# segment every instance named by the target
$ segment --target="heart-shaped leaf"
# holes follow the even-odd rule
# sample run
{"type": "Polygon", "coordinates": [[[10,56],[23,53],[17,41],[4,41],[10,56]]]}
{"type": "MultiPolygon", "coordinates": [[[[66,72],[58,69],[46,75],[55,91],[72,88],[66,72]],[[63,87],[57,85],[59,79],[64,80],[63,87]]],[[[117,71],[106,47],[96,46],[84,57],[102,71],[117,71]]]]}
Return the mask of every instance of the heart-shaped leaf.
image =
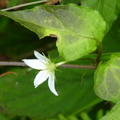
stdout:
{"type": "Polygon", "coordinates": [[[81,7],[73,4],[68,4],[70,5],[52,6],[39,6],[29,10],[26,10],[14,12],[8,12],[0,11],[0,14],[4,15],[13,19],[18,22],[19,22],[24,26],[33,31],[37,33],[40,38],[42,38],[46,36],[56,36],[57,38],[57,45],[59,53],[67,60],[69,61],[71,60],[75,60],[79,58],[96,50],[97,46],[98,46],[99,42],[101,42],[104,35],[104,32],[106,28],[106,24],[102,17],[101,16],[98,11],[90,9],[90,8],[81,7]]]}
{"type": "Polygon", "coordinates": [[[119,55],[115,54],[117,55],[112,55],[110,60],[107,62],[101,62],[97,69],[95,73],[95,84],[94,88],[95,92],[100,98],[110,101],[117,103],[119,100],[120,102],[120,55],[118,54],[119,55]]]}

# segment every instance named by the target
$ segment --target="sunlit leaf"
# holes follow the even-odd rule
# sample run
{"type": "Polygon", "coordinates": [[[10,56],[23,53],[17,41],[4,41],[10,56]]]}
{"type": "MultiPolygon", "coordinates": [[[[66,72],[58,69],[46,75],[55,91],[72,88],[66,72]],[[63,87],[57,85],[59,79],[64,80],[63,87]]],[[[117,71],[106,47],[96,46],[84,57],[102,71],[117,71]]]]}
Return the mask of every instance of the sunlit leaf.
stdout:
{"type": "Polygon", "coordinates": [[[96,11],[89,8],[86,8],[78,6],[73,4],[68,4],[70,5],[52,6],[42,6],[36,7],[30,10],[26,10],[14,12],[6,12],[0,11],[1,14],[11,18],[18,22],[19,22],[26,27],[38,34],[39,37],[42,38],[46,36],[52,36],[57,37],[57,42],[56,44],[58,48],[59,53],[67,60],[69,61],[71,60],[75,60],[96,50],[97,47],[102,40],[103,36],[104,36],[104,32],[106,28],[106,24],[100,14],[96,11]]]}
{"type": "Polygon", "coordinates": [[[116,55],[112,55],[110,60],[107,62],[101,62],[97,69],[95,73],[95,84],[94,88],[95,92],[100,98],[110,101],[118,103],[116,102],[120,101],[120,53],[119,55],[115,54],[116,55]]]}

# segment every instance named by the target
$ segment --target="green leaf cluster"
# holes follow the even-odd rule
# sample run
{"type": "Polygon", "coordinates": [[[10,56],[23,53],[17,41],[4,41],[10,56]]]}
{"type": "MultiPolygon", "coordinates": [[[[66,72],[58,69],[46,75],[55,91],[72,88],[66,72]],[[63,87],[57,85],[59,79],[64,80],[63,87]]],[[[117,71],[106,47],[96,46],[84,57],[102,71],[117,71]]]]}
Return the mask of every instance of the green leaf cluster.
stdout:
{"type": "MultiPolygon", "coordinates": [[[[120,98],[120,49],[120,37],[119,33],[120,31],[119,24],[120,16],[119,18],[120,6],[120,0],[113,0],[112,2],[109,0],[74,0],[76,1],[70,0],[64,0],[58,5],[42,5],[36,6],[31,9],[20,10],[16,11],[0,11],[0,14],[20,23],[24,28],[22,28],[16,23],[4,17],[0,17],[1,25],[0,29],[0,33],[2,41],[0,43],[1,49],[0,53],[4,52],[4,46],[6,46],[5,54],[6,52],[12,59],[10,60],[19,60],[25,57],[32,57],[31,53],[26,54],[22,56],[18,56],[17,57],[17,53],[22,54],[26,52],[32,51],[37,48],[42,49],[44,48],[45,52],[49,52],[48,48],[52,44],[52,50],[55,43],[57,48],[54,52],[50,52],[51,56],[61,56],[64,60],[68,61],[72,64],[85,65],[92,65],[96,67],[96,70],[85,70],[62,68],[59,70],[63,72],[56,71],[56,79],[57,77],[56,86],[57,90],[60,96],[56,97],[49,92],[46,82],[44,83],[35,90],[33,86],[33,81],[36,74],[37,74],[35,70],[24,68],[7,68],[8,71],[13,71],[19,75],[9,74],[0,78],[0,105],[2,112],[0,113],[5,113],[5,115],[9,115],[14,114],[18,116],[22,116],[26,117],[27,116],[33,120],[41,119],[42,120],[51,119],[56,118],[53,120],[64,120],[68,119],[72,120],[76,120],[79,118],[85,120],[95,119],[106,120],[119,120],[120,98]],[[90,114],[93,106],[96,107],[95,104],[99,103],[104,100],[109,101],[113,104],[114,103],[115,105],[111,111],[103,117],[103,110],[99,109],[94,116],[90,114]],[[42,41],[38,43],[34,39],[38,39],[32,31],[35,32],[42,41]],[[8,36],[4,38],[3,36],[4,30],[8,36]],[[28,28],[31,32],[24,29],[28,28]],[[42,46],[47,45],[46,49],[42,46]],[[19,42],[16,47],[16,44],[19,40],[19,42]],[[88,112],[83,112],[84,109],[88,112]],[[59,55],[55,53],[58,51],[59,55]],[[17,29],[13,28],[17,26],[17,29]],[[51,43],[52,39],[54,43],[51,43]],[[14,53],[11,55],[12,51],[14,53]],[[11,33],[11,29],[13,30],[11,33]]],[[[23,2],[22,0],[11,1],[10,6],[23,2]]],[[[8,119],[2,114],[0,114],[0,119],[8,119]]],[[[0,58],[2,58],[1,54],[0,58]]]]}

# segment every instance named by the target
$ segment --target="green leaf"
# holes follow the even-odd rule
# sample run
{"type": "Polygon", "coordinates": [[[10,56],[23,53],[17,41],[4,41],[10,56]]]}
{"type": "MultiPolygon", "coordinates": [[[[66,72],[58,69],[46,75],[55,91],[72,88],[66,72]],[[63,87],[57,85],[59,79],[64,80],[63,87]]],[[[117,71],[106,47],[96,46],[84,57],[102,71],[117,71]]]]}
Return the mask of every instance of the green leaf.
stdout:
{"type": "Polygon", "coordinates": [[[119,45],[120,39],[120,32],[119,34],[120,28],[119,26],[120,22],[120,15],[114,23],[113,23],[111,28],[104,38],[102,43],[104,47],[103,48],[104,53],[107,53],[120,52],[120,43],[119,45]]]}
{"type": "Polygon", "coordinates": [[[67,69],[63,68],[59,69],[63,72],[57,71],[56,72],[56,80],[57,78],[56,85],[56,89],[60,96],[56,96],[50,92],[47,81],[42,84],[37,88],[35,89],[33,85],[33,81],[36,74],[36,70],[34,70],[30,71],[30,69],[19,68],[15,68],[10,70],[18,74],[17,76],[13,74],[9,74],[0,78],[0,105],[3,109],[5,113],[10,114],[14,114],[22,116],[26,116],[38,118],[40,119],[53,118],[57,117],[60,113],[66,116],[72,114],[72,113],[77,111],[78,112],[84,109],[88,108],[101,101],[94,93],[93,90],[93,80],[92,78],[93,74],[93,70],[92,72],[84,70],[72,69],[67,69]]]}
{"type": "Polygon", "coordinates": [[[9,120],[7,117],[2,114],[0,114],[0,120],[9,120]]]}
{"type": "Polygon", "coordinates": [[[120,13],[120,1],[118,0],[117,1],[117,9],[120,13]]]}
{"type": "Polygon", "coordinates": [[[109,113],[100,119],[101,120],[120,120],[120,102],[116,104],[109,113]]]}
{"type": "Polygon", "coordinates": [[[71,3],[80,4],[81,0],[62,0],[60,4],[66,4],[71,3]]]}
{"type": "Polygon", "coordinates": [[[9,23],[9,19],[5,17],[0,16],[0,32],[3,32],[8,24],[9,23]]]}
{"type": "Polygon", "coordinates": [[[95,10],[89,9],[91,8],[80,7],[76,5],[72,4],[68,4],[70,5],[52,6],[41,6],[33,8],[34,9],[20,11],[14,12],[6,12],[0,11],[1,14],[11,18],[18,22],[19,22],[24,26],[33,31],[37,33],[40,38],[42,38],[46,36],[52,36],[57,37],[57,41],[56,44],[58,48],[59,53],[68,61],[75,60],[79,58],[96,50],[98,43],[97,41],[101,42],[104,35],[104,32],[106,28],[106,24],[100,14],[95,10]]]}
{"type": "Polygon", "coordinates": [[[81,6],[86,6],[94,9],[100,12],[107,24],[107,28],[106,32],[108,32],[110,28],[111,27],[113,22],[115,21],[118,16],[118,14],[120,11],[119,9],[118,9],[120,5],[120,1],[118,0],[112,0],[112,2],[109,1],[111,0],[82,0],[81,4],[83,5],[81,6]]]}
{"type": "Polygon", "coordinates": [[[9,1],[7,6],[10,7],[16,6],[16,5],[24,3],[23,2],[23,0],[12,0],[10,1],[9,1]]]}
{"type": "Polygon", "coordinates": [[[94,88],[95,92],[100,98],[110,101],[117,103],[119,100],[120,102],[120,54],[118,55],[119,54],[116,54],[112,55],[110,60],[107,62],[101,62],[98,67],[95,73],[95,83],[94,88]]]}

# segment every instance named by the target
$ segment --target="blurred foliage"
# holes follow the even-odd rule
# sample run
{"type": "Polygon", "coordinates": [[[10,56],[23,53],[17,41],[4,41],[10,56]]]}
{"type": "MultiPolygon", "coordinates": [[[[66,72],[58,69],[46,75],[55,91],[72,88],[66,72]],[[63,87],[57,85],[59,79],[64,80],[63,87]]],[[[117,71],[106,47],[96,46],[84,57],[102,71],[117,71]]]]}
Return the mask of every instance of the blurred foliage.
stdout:
{"type": "MultiPolygon", "coordinates": [[[[113,107],[113,103],[101,100],[94,94],[93,89],[93,71],[91,72],[88,70],[78,70],[62,68],[58,69],[63,72],[56,71],[56,75],[57,80],[56,87],[61,96],[57,97],[53,96],[49,91],[47,85],[47,81],[36,89],[34,89],[33,82],[34,78],[37,72],[28,68],[16,67],[1,67],[0,74],[10,71],[17,73],[17,75],[11,74],[5,75],[7,76],[0,77],[0,120],[98,120],[104,115],[113,107]]],[[[14,22],[14,21],[3,16],[0,16],[0,61],[12,61],[10,60],[20,61],[24,58],[34,58],[33,51],[36,50],[40,52],[44,52],[46,54],[52,50],[57,51],[55,46],[56,38],[46,37],[40,40],[36,34],[25,28],[18,23],[14,22]]],[[[118,52],[120,48],[120,16],[112,25],[109,32],[106,35],[103,40],[103,53],[114,52],[118,52]]],[[[2,9],[6,7],[11,7],[23,3],[31,2],[37,0],[0,0],[0,8],[2,9]]],[[[71,2],[72,3],[80,4],[80,0],[63,0],[60,4],[66,4],[71,2]]],[[[50,52],[51,56],[56,56],[54,52],[50,52]]],[[[24,7],[29,8],[34,6],[24,7]]],[[[75,61],[78,63],[80,61],[75,61]]]]}

